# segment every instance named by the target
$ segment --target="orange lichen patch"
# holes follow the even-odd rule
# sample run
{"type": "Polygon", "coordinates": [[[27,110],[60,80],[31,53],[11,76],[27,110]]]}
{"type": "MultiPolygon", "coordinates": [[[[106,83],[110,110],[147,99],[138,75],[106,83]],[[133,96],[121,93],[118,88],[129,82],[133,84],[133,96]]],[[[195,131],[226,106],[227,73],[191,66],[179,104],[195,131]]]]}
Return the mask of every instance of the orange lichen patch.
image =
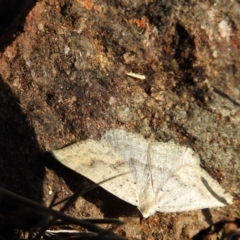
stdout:
{"type": "Polygon", "coordinates": [[[91,10],[93,6],[92,0],[77,0],[78,4],[79,3],[84,7],[89,10],[91,10]]]}
{"type": "Polygon", "coordinates": [[[239,33],[236,33],[233,37],[232,35],[231,42],[232,47],[237,48],[240,46],[239,37],[238,39],[239,33]]]}
{"type": "Polygon", "coordinates": [[[165,53],[169,53],[171,50],[170,46],[163,46],[163,50],[165,53]]]}
{"type": "Polygon", "coordinates": [[[35,7],[30,11],[26,18],[26,19],[28,23],[32,21],[33,20],[34,20],[41,15],[44,9],[44,5],[43,4],[38,2],[39,3],[36,3],[35,7]]]}
{"type": "Polygon", "coordinates": [[[94,9],[99,12],[101,11],[101,6],[99,5],[94,5],[94,9]]]}
{"type": "Polygon", "coordinates": [[[146,17],[142,17],[141,19],[132,19],[128,22],[131,24],[136,24],[137,27],[142,28],[146,28],[147,24],[146,19],[146,17]]]}
{"type": "Polygon", "coordinates": [[[55,8],[56,12],[60,13],[61,12],[61,8],[58,4],[55,8]]]}

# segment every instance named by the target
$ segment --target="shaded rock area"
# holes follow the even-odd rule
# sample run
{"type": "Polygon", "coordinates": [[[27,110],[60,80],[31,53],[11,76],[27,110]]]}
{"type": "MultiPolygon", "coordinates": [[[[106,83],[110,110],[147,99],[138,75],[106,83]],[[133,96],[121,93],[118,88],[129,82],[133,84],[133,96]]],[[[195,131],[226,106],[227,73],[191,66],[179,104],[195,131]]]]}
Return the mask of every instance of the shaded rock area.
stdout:
{"type": "MultiPolygon", "coordinates": [[[[0,148],[1,159],[0,163],[1,171],[0,184],[8,189],[48,205],[53,193],[58,192],[59,198],[70,195],[81,184],[90,184],[85,178],[59,165],[49,166],[45,170],[46,159],[39,163],[33,156],[38,153],[58,149],[87,138],[99,139],[106,130],[113,128],[122,128],[159,141],[172,141],[192,148],[200,155],[202,167],[237,199],[240,194],[239,182],[240,170],[239,156],[240,146],[240,37],[240,5],[238,1],[190,1],[124,0],[120,1],[102,0],[43,0],[41,1],[28,1],[20,7],[13,1],[14,22],[8,21],[1,25],[0,82],[1,135],[0,148]],[[145,75],[145,80],[130,77],[125,74],[130,72],[145,75]],[[16,14],[16,9],[21,9],[21,13],[16,14]]],[[[233,220],[239,216],[239,207],[234,205],[219,209],[210,209],[172,214],[158,213],[145,220],[140,220],[139,213],[135,208],[123,202],[99,187],[79,200],[67,213],[82,218],[118,217],[127,223],[116,230],[116,232],[131,239],[190,239],[201,230],[221,220],[233,220]]]]}

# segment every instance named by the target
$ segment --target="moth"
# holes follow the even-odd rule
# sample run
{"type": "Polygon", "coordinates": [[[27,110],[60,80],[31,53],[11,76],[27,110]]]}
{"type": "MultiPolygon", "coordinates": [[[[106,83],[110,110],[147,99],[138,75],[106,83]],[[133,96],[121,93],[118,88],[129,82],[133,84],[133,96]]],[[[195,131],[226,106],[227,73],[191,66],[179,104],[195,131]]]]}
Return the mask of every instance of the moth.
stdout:
{"type": "Polygon", "coordinates": [[[56,159],[66,166],[97,183],[115,176],[119,176],[101,184],[101,187],[125,201],[137,207],[145,219],[156,212],[177,212],[193,210],[216,207],[222,207],[232,203],[233,197],[229,194],[213,179],[200,166],[199,156],[191,149],[171,142],[160,142],[147,139],[140,135],[120,130],[113,129],[108,131],[102,136],[101,140],[88,139],[59,150],[53,151],[52,153],[56,159]]]}

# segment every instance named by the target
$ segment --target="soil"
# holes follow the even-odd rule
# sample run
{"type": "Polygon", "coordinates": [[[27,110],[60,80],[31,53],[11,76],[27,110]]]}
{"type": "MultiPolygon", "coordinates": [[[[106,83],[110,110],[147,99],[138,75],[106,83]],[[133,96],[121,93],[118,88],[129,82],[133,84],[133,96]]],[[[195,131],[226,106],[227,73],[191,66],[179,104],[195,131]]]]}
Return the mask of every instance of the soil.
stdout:
{"type": "MultiPolygon", "coordinates": [[[[88,186],[92,182],[58,163],[50,163],[43,153],[57,149],[88,138],[99,139],[105,131],[114,128],[122,128],[159,141],[172,141],[190,147],[200,155],[202,167],[237,199],[240,194],[239,182],[240,170],[239,154],[240,150],[240,68],[239,60],[240,48],[240,6],[238,1],[225,2],[193,1],[122,0],[118,1],[106,0],[61,0],[17,1],[12,0],[0,2],[0,106],[1,112],[0,119],[1,131],[0,138],[1,169],[0,182],[2,187],[47,206],[56,192],[59,199],[70,195],[80,186],[88,186]],[[146,76],[145,80],[126,76],[130,72],[146,76]]],[[[136,208],[122,201],[99,187],[81,197],[67,213],[78,218],[101,218],[108,217],[122,219],[126,224],[116,229],[117,233],[130,239],[190,239],[198,235],[200,231],[220,221],[233,221],[240,216],[237,204],[218,209],[208,209],[178,213],[157,213],[147,219],[142,219],[136,208]]],[[[27,217],[12,203],[3,197],[1,201],[2,207],[1,216],[5,216],[5,221],[16,226],[28,225],[27,217]]],[[[5,230],[4,237],[11,233],[5,230]]]]}

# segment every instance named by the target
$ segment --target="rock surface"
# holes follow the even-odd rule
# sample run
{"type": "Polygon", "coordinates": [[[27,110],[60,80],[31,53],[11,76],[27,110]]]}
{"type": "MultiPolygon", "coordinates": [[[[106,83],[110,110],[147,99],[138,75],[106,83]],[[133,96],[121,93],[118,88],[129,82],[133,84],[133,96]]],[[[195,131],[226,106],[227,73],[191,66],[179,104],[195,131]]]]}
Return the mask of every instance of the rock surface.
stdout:
{"type": "MultiPolygon", "coordinates": [[[[240,146],[240,69],[239,61],[240,49],[239,31],[240,23],[240,6],[238,1],[161,1],[147,0],[143,1],[75,0],[43,0],[37,2],[27,13],[23,23],[23,30],[9,38],[9,28],[15,28],[16,24],[8,25],[1,39],[0,70],[1,76],[0,103],[1,111],[0,122],[2,127],[0,152],[2,157],[0,164],[2,173],[0,182],[2,186],[47,205],[51,198],[50,192],[59,192],[59,198],[68,195],[87,180],[62,167],[49,168],[45,170],[41,163],[37,163],[32,155],[39,152],[55,150],[86,138],[99,139],[106,130],[114,128],[121,128],[161,141],[171,140],[194,149],[200,156],[202,166],[233,196],[238,197],[240,193],[238,182],[240,174],[239,152],[240,146]],[[131,72],[145,76],[145,80],[130,77],[125,74],[131,72]]],[[[78,201],[68,213],[80,217],[118,217],[127,223],[115,231],[131,239],[189,239],[203,229],[220,220],[232,220],[239,215],[238,207],[233,205],[224,208],[169,214],[158,213],[141,222],[136,209],[99,188],[78,201]]]]}

